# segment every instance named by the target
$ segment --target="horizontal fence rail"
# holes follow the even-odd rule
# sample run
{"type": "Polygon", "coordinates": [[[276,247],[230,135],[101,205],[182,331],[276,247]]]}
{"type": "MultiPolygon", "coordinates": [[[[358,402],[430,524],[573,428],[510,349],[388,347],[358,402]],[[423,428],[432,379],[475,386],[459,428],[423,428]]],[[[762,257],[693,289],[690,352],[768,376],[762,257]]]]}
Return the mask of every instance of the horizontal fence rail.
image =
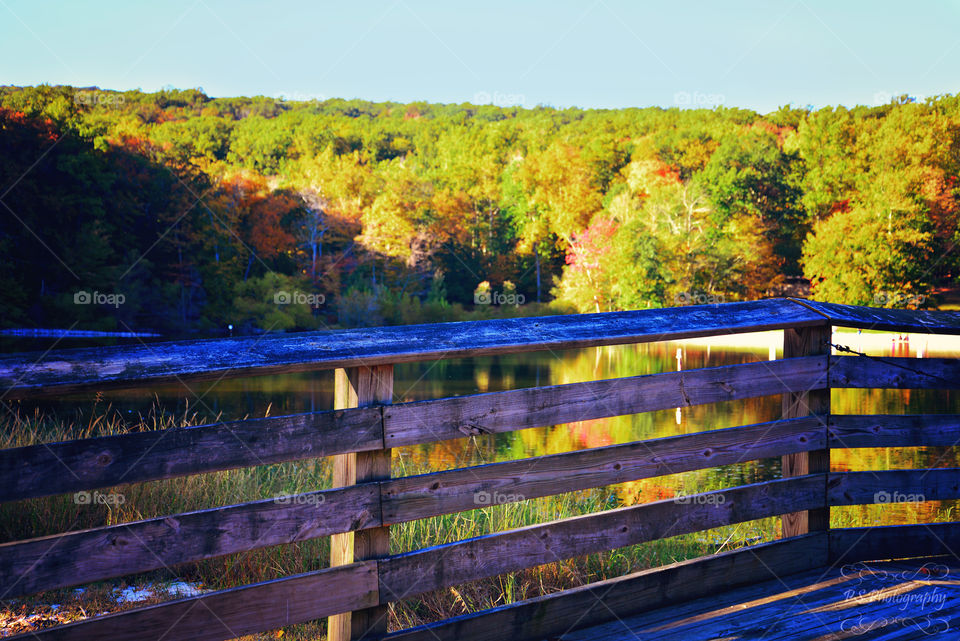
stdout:
{"type": "Polygon", "coordinates": [[[952,446],[960,444],[960,415],[948,414],[926,414],[922,415],[830,415],[829,420],[829,446],[836,448],[938,446],[952,446]]]}
{"type": "Polygon", "coordinates": [[[383,516],[386,523],[394,523],[472,509],[478,506],[476,497],[483,493],[500,497],[521,497],[527,499],[611,485],[625,482],[825,448],[823,429],[818,419],[808,417],[610,446],[395,479],[383,483],[383,516]]]}
{"type": "Polygon", "coordinates": [[[943,358],[870,357],[856,356],[832,356],[830,364],[831,386],[841,388],[875,388],[896,389],[905,388],[956,389],[960,388],[960,360],[943,358]]]}
{"type": "Polygon", "coordinates": [[[960,524],[830,529],[829,507],[960,498],[960,468],[834,472],[828,465],[832,448],[954,446],[960,442],[960,415],[840,415],[830,412],[831,388],[960,389],[960,359],[830,356],[830,331],[833,326],[960,335],[960,313],[879,310],[790,299],[620,313],[431,325],[104,348],[0,357],[0,383],[11,396],[54,394],[163,381],[337,368],[337,410],[134,433],[0,450],[0,501],[7,502],[282,462],[335,456],[336,487],[0,544],[0,582],[7,598],[131,575],[276,545],[332,536],[332,567],[89,619],[12,638],[69,639],[227,639],[330,616],[330,641],[361,638],[420,639],[540,639],[636,612],[831,563],[943,553],[960,544],[960,524]],[[655,341],[772,329],[784,329],[784,359],[392,404],[392,363],[655,341]],[[783,539],[645,571],[387,635],[385,605],[464,583],[594,553],[769,517],[782,517],[783,539]],[[783,397],[783,419],[398,478],[388,472],[391,448],[648,412],[776,395],[783,397]],[[637,480],[781,457],[783,478],[571,517],[390,555],[389,528],[397,524],[477,509],[491,495],[506,503],[593,489],[637,480]],[[601,593],[604,608],[592,607],[601,593]]]}
{"type": "Polygon", "coordinates": [[[960,312],[885,309],[820,302],[798,299],[789,299],[827,318],[832,326],[845,327],[881,331],[960,335],[960,312]]]}
{"type": "Polygon", "coordinates": [[[909,502],[913,503],[936,500],[960,499],[960,469],[953,468],[845,472],[831,474],[827,486],[828,503],[836,506],[878,503],[898,503],[909,502]]]}
{"type": "Polygon", "coordinates": [[[270,546],[306,540],[381,525],[379,491],[375,484],[332,489],[299,496],[264,500],[114,525],[0,545],[0,576],[10,577],[13,582],[5,586],[6,596],[13,597],[38,591],[87,583],[270,546]]]}
{"type": "Polygon", "coordinates": [[[11,639],[32,639],[66,641],[100,641],[104,639],[147,639],[216,641],[311,620],[352,609],[376,604],[378,600],[377,562],[367,561],[275,580],[94,618],[90,620],[16,636],[11,639]]]}
{"type": "Polygon", "coordinates": [[[0,450],[0,502],[210,472],[383,448],[382,417],[380,408],[348,409],[134,433],[0,450]]]}
{"type": "Polygon", "coordinates": [[[660,341],[707,336],[827,325],[889,331],[960,334],[960,312],[932,312],[874,309],[793,299],[771,299],[758,301],[623,312],[345,330],[297,334],[104,347],[0,357],[0,384],[9,399],[26,394],[62,393],[94,387],[164,381],[178,382],[233,376],[341,368],[474,356],[660,341]]]}
{"type": "Polygon", "coordinates": [[[345,368],[464,357],[659,341],[827,324],[824,315],[784,298],[760,301],[639,311],[464,322],[317,332],[298,334],[146,344],[0,357],[0,385],[11,398],[24,393],[59,393],[114,384],[211,379],[230,375],[288,373],[307,370],[345,368]]]}
{"type": "Polygon", "coordinates": [[[950,555],[956,558],[956,552],[960,545],[960,522],[944,522],[873,527],[839,528],[832,530],[828,539],[830,562],[834,564],[846,564],[879,559],[896,559],[931,556],[950,555]]]}
{"type": "Polygon", "coordinates": [[[719,554],[703,559],[680,562],[542,596],[485,611],[479,624],[477,615],[464,615],[390,634],[387,638],[393,641],[500,641],[504,639],[541,639],[557,637],[577,627],[586,627],[616,619],[625,619],[639,610],[652,609],[714,594],[718,591],[770,580],[818,567],[819,560],[828,557],[828,543],[826,533],[814,533],[719,554]]]}
{"type": "Polygon", "coordinates": [[[827,363],[826,357],[807,357],[606,380],[501,392],[388,406],[384,408],[385,439],[388,446],[394,447],[463,437],[467,434],[495,433],[520,429],[755,397],[827,388],[827,363]]]}
{"type": "Polygon", "coordinates": [[[511,571],[644,542],[782,514],[824,506],[825,475],[811,475],[692,495],[687,503],[671,499],[556,521],[412,552],[383,560],[380,577],[381,588],[394,595],[409,596],[511,571]]]}

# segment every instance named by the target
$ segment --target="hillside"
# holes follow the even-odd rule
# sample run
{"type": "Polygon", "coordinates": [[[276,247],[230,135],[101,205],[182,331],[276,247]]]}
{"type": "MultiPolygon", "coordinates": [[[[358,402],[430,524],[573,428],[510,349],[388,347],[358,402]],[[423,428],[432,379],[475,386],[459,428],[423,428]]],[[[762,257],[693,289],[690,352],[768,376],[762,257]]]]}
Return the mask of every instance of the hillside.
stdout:
{"type": "Polygon", "coordinates": [[[933,291],[956,285],[960,157],[960,99],[948,95],[919,104],[903,97],[886,106],[809,110],[785,108],[765,116],[739,109],[690,110],[662,109],[585,110],[331,100],[291,102],[267,98],[210,98],[199,90],[147,93],[41,86],[0,88],[0,290],[5,294],[0,327],[68,327],[177,334],[224,332],[230,324],[239,332],[417,322],[500,315],[628,309],[756,298],[774,294],[802,276],[809,280],[813,298],[899,308],[937,305],[933,291]]]}

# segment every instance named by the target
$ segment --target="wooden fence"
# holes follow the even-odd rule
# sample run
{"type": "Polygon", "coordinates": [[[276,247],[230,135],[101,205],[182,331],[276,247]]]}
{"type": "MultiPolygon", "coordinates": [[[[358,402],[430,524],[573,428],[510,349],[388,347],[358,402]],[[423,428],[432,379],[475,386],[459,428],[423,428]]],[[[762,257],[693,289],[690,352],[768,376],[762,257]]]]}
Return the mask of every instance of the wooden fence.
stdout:
{"type": "Polygon", "coordinates": [[[269,499],[0,544],[0,589],[6,598],[118,577],[258,548],[331,536],[331,568],[98,617],[25,635],[26,639],[226,639],[329,616],[330,639],[540,639],[658,606],[831,563],[942,552],[960,543],[960,523],[830,530],[829,507],[874,502],[878,490],[893,488],[934,500],[960,498],[960,469],[831,472],[829,451],[836,448],[954,445],[960,442],[960,415],[836,415],[830,409],[831,388],[960,388],[960,360],[831,356],[831,327],[839,326],[907,332],[960,334],[960,313],[879,310],[788,299],[630,312],[369,329],[74,350],[0,358],[0,385],[8,398],[229,376],[336,369],[335,408],[327,411],[112,436],[0,450],[0,501],[10,501],[293,460],[334,456],[334,487],[280,501],[269,499]],[[784,330],[784,358],[774,361],[391,404],[394,363],[667,340],[763,330],[784,330]],[[387,605],[429,591],[573,557],[771,516],[783,516],[782,540],[654,569],[408,630],[387,632],[387,605]],[[781,420],[400,478],[391,477],[390,448],[621,415],[771,395],[783,395],[781,420]],[[390,554],[390,525],[476,508],[480,492],[528,499],[770,457],[783,457],[783,478],[694,496],[688,501],[665,500],[558,520],[399,554],[390,554]]]}

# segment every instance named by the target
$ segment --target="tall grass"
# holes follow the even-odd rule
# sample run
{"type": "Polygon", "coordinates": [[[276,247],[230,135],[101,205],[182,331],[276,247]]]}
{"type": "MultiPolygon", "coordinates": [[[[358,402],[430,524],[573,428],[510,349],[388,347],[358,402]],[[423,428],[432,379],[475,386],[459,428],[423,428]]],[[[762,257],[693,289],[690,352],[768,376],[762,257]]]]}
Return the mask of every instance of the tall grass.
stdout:
{"type": "MultiPolygon", "coordinates": [[[[254,467],[129,485],[100,490],[124,494],[125,500],[121,505],[77,504],[71,495],[40,498],[0,504],[0,543],[331,487],[333,477],[329,458],[254,467]]],[[[776,538],[779,533],[779,520],[771,518],[556,562],[417,596],[392,605],[390,627],[397,629],[504,604],[632,572],[776,538]]],[[[72,589],[40,594],[3,607],[42,607],[48,603],[75,604],[86,614],[123,609],[108,599],[112,587],[127,584],[160,584],[177,579],[199,583],[204,589],[222,589],[327,567],[329,563],[329,538],[253,550],[97,584],[78,596],[72,589]]],[[[615,508],[634,502],[613,486],[493,506],[396,525],[391,528],[391,553],[398,553],[548,521],[615,508]]],[[[187,409],[178,417],[164,412],[158,402],[145,414],[129,417],[97,402],[91,409],[66,417],[36,411],[28,413],[13,405],[0,420],[0,449],[50,442],[199,424],[198,414],[187,409]]],[[[316,639],[323,633],[324,621],[285,628],[285,638],[316,639]]],[[[394,457],[395,477],[429,472],[426,462],[411,463],[403,457],[394,457]]],[[[870,524],[874,512],[835,514],[835,525],[870,524]]],[[[688,491],[704,491],[717,479],[686,475],[692,484],[688,491]]]]}

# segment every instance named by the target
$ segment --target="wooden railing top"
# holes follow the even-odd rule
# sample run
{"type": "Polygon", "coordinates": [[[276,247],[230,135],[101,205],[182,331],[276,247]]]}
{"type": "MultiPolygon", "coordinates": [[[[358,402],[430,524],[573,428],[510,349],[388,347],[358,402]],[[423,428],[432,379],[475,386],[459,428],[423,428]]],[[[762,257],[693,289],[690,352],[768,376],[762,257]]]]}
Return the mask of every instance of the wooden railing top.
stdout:
{"type": "Polygon", "coordinates": [[[787,299],[820,313],[830,321],[831,325],[872,330],[941,334],[960,335],[960,312],[888,309],[818,302],[801,299],[787,299]]]}
{"type": "Polygon", "coordinates": [[[46,392],[62,393],[92,387],[114,386],[262,374],[284,373],[464,357],[670,340],[828,324],[886,330],[960,334],[960,313],[884,310],[788,299],[772,299],[757,301],[605,313],[445,323],[157,343],[13,354],[0,357],[0,390],[7,397],[46,392]]]}
{"type": "Polygon", "coordinates": [[[449,358],[656,341],[728,333],[737,333],[820,324],[826,322],[822,315],[784,298],[759,301],[635,311],[400,326],[143,344],[16,354],[0,357],[0,387],[5,392],[52,390],[60,392],[97,385],[185,379],[216,378],[226,375],[267,374],[431,360],[449,358]]]}

